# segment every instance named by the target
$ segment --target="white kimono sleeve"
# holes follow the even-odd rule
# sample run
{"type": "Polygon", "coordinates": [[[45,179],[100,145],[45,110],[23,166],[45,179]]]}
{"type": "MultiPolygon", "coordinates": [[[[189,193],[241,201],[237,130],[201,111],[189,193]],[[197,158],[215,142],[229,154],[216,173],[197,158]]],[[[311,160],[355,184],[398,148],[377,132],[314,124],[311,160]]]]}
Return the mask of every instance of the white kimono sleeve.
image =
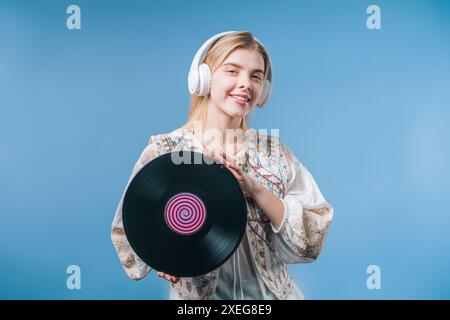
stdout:
{"type": "Polygon", "coordinates": [[[307,169],[302,165],[289,148],[283,145],[286,156],[290,166],[290,179],[283,199],[281,199],[284,205],[284,216],[281,224],[277,231],[271,222],[272,229],[274,233],[273,240],[273,246],[284,263],[301,263],[312,262],[317,259],[322,248],[332,219],[334,210],[332,206],[328,204],[319,189],[314,179],[307,169]]]}
{"type": "Polygon", "coordinates": [[[152,135],[146,148],[144,149],[134,167],[125,189],[122,195],[117,208],[112,224],[111,238],[118,255],[121,264],[129,277],[134,280],[139,280],[145,277],[149,272],[152,269],[142,261],[136,254],[131,247],[126,237],[124,230],[122,216],[122,207],[125,194],[128,187],[134,177],[143,167],[157,156],[156,144],[154,142],[154,138],[152,135]]]}

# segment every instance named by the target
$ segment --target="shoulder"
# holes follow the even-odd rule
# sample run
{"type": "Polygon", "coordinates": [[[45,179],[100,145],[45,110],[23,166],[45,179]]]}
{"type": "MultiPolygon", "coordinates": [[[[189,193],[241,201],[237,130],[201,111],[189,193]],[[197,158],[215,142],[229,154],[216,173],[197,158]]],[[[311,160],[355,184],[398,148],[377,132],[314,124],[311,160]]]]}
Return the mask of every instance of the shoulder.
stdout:
{"type": "Polygon", "coordinates": [[[172,150],[177,150],[182,148],[187,142],[187,140],[192,139],[187,129],[177,128],[177,129],[167,132],[151,135],[149,139],[148,138],[147,148],[154,150],[160,155],[170,152],[172,150]]]}
{"type": "Polygon", "coordinates": [[[174,141],[182,139],[184,135],[184,133],[183,129],[179,128],[178,128],[171,131],[162,133],[158,133],[150,136],[148,140],[148,145],[155,144],[160,144],[169,141],[174,141]]]}

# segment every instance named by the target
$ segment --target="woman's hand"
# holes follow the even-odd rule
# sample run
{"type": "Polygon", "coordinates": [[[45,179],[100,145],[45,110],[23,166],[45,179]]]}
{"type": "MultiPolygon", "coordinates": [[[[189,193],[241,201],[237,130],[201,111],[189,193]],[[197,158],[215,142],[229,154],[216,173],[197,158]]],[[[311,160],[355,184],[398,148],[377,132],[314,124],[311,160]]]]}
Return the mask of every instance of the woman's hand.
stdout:
{"type": "Polygon", "coordinates": [[[234,159],[228,155],[224,155],[223,151],[219,151],[218,154],[214,152],[208,154],[208,156],[217,160],[223,165],[225,165],[234,176],[237,180],[241,186],[244,192],[248,194],[250,197],[254,197],[254,195],[258,193],[264,187],[260,183],[251,177],[241,169],[234,159]]]}
{"type": "Polygon", "coordinates": [[[180,280],[178,279],[180,278],[172,276],[164,273],[165,272],[157,272],[157,274],[158,276],[163,278],[172,283],[176,283],[180,280]]]}

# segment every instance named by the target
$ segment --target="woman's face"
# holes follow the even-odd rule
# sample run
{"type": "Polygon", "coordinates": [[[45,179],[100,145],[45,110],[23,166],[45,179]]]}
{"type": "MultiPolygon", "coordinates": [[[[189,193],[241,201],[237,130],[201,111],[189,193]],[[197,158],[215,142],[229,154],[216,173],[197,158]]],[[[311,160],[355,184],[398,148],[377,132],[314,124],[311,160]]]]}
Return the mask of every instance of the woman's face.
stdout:
{"type": "Polygon", "coordinates": [[[262,55],[255,50],[239,48],[230,54],[216,70],[212,73],[211,96],[211,100],[214,105],[222,111],[232,117],[237,118],[242,118],[249,114],[258,103],[263,90],[264,78],[264,61],[262,55]],[[237,96],[241,96],[240,100],[237,96]]]}

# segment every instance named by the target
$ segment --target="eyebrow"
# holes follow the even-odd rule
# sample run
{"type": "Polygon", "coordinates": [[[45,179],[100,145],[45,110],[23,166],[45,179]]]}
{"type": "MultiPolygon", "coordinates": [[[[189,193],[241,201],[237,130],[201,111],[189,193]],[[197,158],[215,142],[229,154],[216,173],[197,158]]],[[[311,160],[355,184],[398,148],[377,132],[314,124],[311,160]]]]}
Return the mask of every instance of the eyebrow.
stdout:
{"type": "MultiPolygon", "coordinates": [[[[235,63],[234,63],[228,62],[230,63],[226,63],[222,66],[224,66],[230,65],[238,68],[243,68],[243,67],[235,63]]],[[[252,72],[259,72],[264,74],[264,71],[260,69],[254,69],[256,70],[252,70],[252,72]]]]}

